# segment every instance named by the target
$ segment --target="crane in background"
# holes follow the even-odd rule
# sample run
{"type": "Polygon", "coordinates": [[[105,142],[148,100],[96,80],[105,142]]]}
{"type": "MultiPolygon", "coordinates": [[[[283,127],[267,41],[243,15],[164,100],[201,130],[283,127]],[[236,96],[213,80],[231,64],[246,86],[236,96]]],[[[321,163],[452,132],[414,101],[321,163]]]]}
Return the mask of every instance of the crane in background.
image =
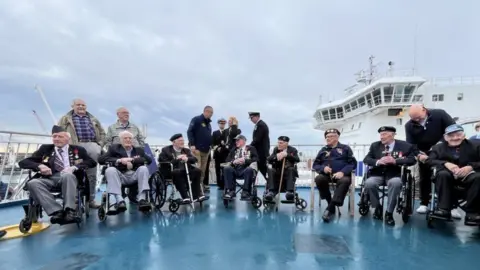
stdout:
{"type": "Polygon", "coordinates": [[[48,102],[47,101],[45,96],[41,87],[37,85],[34,86],[36,87],[34,87],[37,92],[39,92],[40,95],[42,100],[44,103],[52,119],[54,126],[57,122],[57,121],[54,115],[48,102]]]}
{"type": "Polygon", "coordinates": [[[47,134],[48,136],[48,132],[47,129],[46,129],[44,124],[40,117],[38,115],[36,111],[34,110],[32,110],[32,111],[38,122],[43,132],[47,134]]]}

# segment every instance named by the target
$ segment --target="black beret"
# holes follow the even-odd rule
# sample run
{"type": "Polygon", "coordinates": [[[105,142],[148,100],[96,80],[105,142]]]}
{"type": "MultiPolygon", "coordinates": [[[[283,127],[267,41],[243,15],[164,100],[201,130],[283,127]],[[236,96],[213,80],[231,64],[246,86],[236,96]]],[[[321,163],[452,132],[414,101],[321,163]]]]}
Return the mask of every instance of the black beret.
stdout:
{"type": "Polygon", "coordinates": [[[290,138],[286,136],[281,136],[277,138],[279,139],[278,140],[286,142],[289,142],[290,138]]]}
{"type": "Polygon", "coordinates": [[[236,136],[235,139],[236,140],[241,139],[245,141],[247,140],[246,137],[240,134],[236,136]]]}
{"type": "Polygon", "coordinates": [[[260,112],[248,112],[248,113],[250,117],[255,116],[260,116],[260,112]]]}
{"type": "Polygon", "coordinates": [[[172,142],[179,138],[183,137],[181,133],[177,133],[179,134],[173,134],[175,135],[171,136],[170,141],[172,142]]]}
{"type": "Polygon", "coordinates": [[[325,138],[327,135],[327,134],[331,133],[335,133],[340,136],[341,133],[337,130],[339,129],[334,129],[334,128],[332,129],[327,129],[324,134],[325,138]]]}
{"type": "Polygon", "coordinates": [[[383,126],[378,129],[378,133],[384,132],[386,131],[390,132],[394,132],[394,133],[396,132],[396,128],[391,126],[383,126]]]}
{"type": "Polygon", "coordinates": [[[52,127],[52,134],[63,132],[65,132],[65,128],[64,130],[62,127],[55,125],[52,127]]]}

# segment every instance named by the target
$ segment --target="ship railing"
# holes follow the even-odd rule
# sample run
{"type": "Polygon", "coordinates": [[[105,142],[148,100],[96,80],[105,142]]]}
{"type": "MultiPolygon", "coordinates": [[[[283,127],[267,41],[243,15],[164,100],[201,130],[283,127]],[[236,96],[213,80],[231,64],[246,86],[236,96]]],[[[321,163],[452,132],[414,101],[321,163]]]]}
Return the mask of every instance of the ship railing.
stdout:
{"type": "MultiPolygon", "coordinates": [[[[28,199],[28,195],[23,189],[23,185],[28,176],[28,171],[20,169],[17,162],[29,156],[44,143],[51,143],[51,139],[49,135],[41,134],[4,131],[0,131],[0,153],[1,157],[0,178],[1,182],[0,195],[0,203],[24,200],[28,199]]],[[[324,145],[320,144],[290,144],[298,150],[301,161],[298,165],[299,178],[297,180],[296,185],[300,187],[309,187],[312,181],[311,176],[311,168],[317,154],[324,145]]],[[[369,145],[357,144],[351,144],[350,146],[358,163],[357,165],[355,186],[359,187],[364,170],[363,160],[369,149],[369,145]]],[[[215,185],[217,181],[215,170],[214,161],[212,158],[208,172],[209,182],[215,185]]],[[[155,152],[168,145],[150,145],[151,150],[156,155],[155,160],[157,160],[159,151],[155,152]]],[[[259,184],[263,186],[266,182],[264,176],[259,174],[259,184]]],[[[100,187],[101,177],[98,178],[97,186],[100,187]]],[[[99,169],[99,177],[100,175],[100,166],[99,169]]]]}
{"type": "Polygon", "coordinates": [[[425,85],[436,86],[449,86],[470,85],[479,85],[480,83],[480,76],[459,76],[455,77],[439,77],[427,78],[427,83],[426,81],[425,85]]]}

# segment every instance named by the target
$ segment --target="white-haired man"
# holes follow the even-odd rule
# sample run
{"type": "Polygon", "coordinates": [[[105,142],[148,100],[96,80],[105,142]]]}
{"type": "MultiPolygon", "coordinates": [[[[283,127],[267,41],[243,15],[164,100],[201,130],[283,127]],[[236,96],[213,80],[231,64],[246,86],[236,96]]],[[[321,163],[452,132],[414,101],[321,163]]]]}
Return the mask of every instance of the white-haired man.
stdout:
{"type": "Polygon", "coordinates": [[[107,134],[105,140],[105,144],[107,148],[111,145],[120,143],[119,133],[123,131],[128,131],[133,134],[133,140],[132,142],[135,147],[144,147],[145,143],[145,138],[138,126],[131,122],[130,121],[130,114],[127,108],[123,107],[118,108],[116,113],[118,118],[117,122],[109,126],[107,130],[107,134]]]}
{"type": "MultiPolygon", "coordinates": [[[[85,101],[78,99],[74,99],[71,106],[72,110],[70,111],[60,119],[58,125],[71,135],[71,143],[75,145],[79,145],[85,148],[89,156],[96,161],[98,158],[104,145],[105,136],[105,132],[99,121],[91,114],[87,111],[87,107],[85,101]]],[[[92,208],[97,208],[100,206],[95,201],[97,178],[97,167],[87,170],[87,175],[90,182],[90,199],[91,197],[90,206],[92,208]]]]}
{"type": "Polygon", "coordinates": [[[111,198],[111,202],[117,202],[113,206],[117,212],[125,212],[126,206],[121,190],[123,185],[130,185],[138,182],[138,202],[139,210],[144,211],[149,209],[151,205],[147,200],[147,195],[150,189],[149,183],[148,183],[150,175],[147,165],[152,164],[152,159],[145,152],[143,148],[138,147],[134,147],[132,142],[134,137],[129,131],[122,131],[119,134],[121,144],[114,144],[109,147],[108,151],[104,155],[100,156],[98,160],[101,165],[111,165],[105,170],[105,175],[107,182],[107,191],[111,198]]]}

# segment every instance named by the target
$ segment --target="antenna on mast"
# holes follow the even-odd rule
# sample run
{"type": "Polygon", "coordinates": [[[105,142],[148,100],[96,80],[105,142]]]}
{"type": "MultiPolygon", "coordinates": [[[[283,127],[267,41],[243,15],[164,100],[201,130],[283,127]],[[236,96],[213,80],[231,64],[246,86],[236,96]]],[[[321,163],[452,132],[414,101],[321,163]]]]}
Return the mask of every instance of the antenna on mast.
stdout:
{"type": "Polygon", "coordinates": [[[35,90],[38,91],[52,119],[54,125],[57,124],[57,121],[47,101],[42,89],[37,85],[35,85],[35,90]]]}
{"type": "Polygon", "coordinates": [[[35,110],[32,110],[32,111],[38,122],[44,133],[46,133],[48,135],[47,129],[46,129],[44,124],[43,123],[43,122],[35,110]]]}
{"type": "Polygon", "coordinates": [[[372,54],[369,58],[369,71],[368,84],[369,84],[373,81],[375,70],[374,71],[375,67],[375,65],[374,67],[373,61],[375,57],[372,54]]]}

